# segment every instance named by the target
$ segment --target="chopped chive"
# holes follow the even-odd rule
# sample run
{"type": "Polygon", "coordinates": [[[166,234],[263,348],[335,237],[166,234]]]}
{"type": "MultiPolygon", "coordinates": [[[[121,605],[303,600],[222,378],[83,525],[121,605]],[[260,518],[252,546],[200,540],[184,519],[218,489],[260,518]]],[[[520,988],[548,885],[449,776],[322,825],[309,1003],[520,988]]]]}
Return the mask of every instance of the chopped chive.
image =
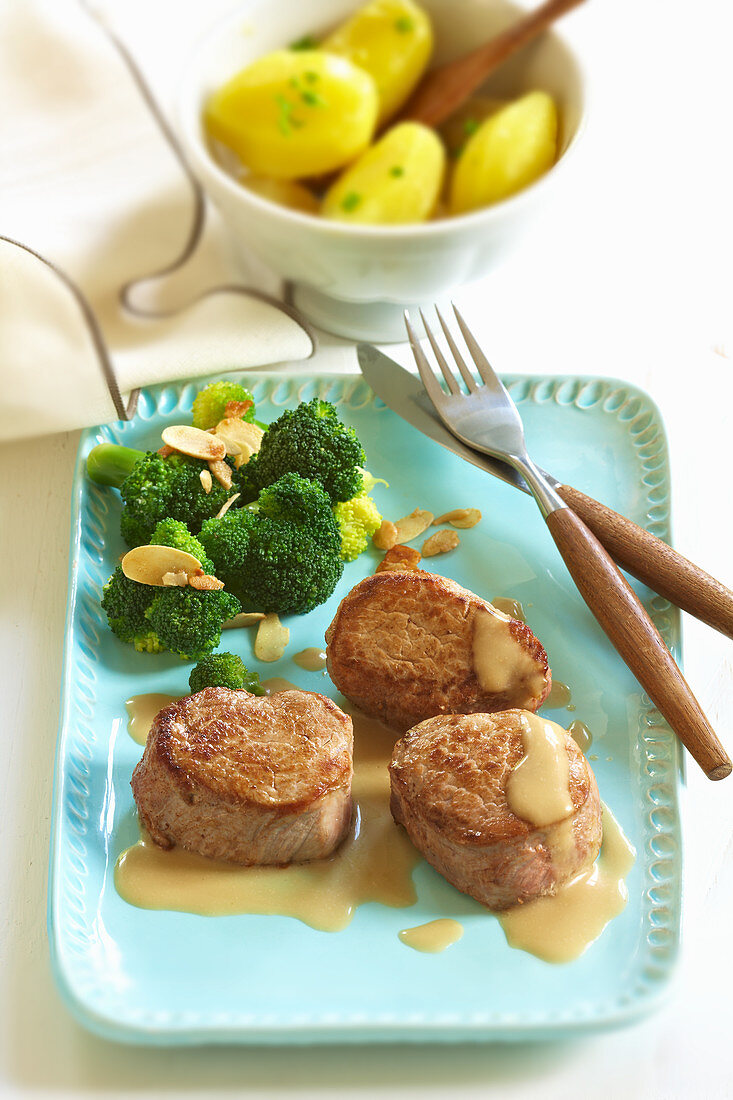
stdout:
{"type": "Polygon", "coordinates": [[[470,136],[478,130],[480,124],[477,119],[468,117],[470,118],[465,119],[463,123],[463,130],[466,135],[470,136]]]}
{"type": "Polygon", "coordinates": [[[289,136],[293,129],[301,128],[304,124],[302,120],[293,117],[293,111],[296,105],[289,100],[282,94],[276,94],[275,99],[279,109],[277,124],[279,131],[285,136],[289,136]]]}
{"type": "Polygon", "coordinates": [[[313,35],[307,34],[290,44],[290,50],[297,51],[310,50],[316,48],[318,44],[317,40],[313,35]]]}
{"type": "Polygon", "coordinates": [[[311,90],[305,89],[307,90],[301,91],[301,100],[311,106],[320,106],[322,107],[326,105],[326,101],[317,93],[311,90]]]}
{"type": "Polygon", "coordinates": [[[399,165],[395,165],[390,168],[389,173],[392,177],[398,178],[403,176],[405,171],[403,167],[399,165]]]}
{"type": "Polygon", "coordinates": [[[358,193],[353,191],[347,193],[341,203],[341,207],[345,212],[350,212],[356,209],[360,204],[362,200],[362,196],[358,193]]]}
{"type": "Polygon", "coordinates": [[[318,73],[314,71],[307,71],[304,73],[304,77],[307,82],[311,84],[317,82],[320,78],[318,73]]]}
{"type": "Polygon", "coordinates": [[[409,33],[415,28],[414,20],[406,16],[402,16],[395,20],[394,26],[397,31],[403,34],[409,33]]]}

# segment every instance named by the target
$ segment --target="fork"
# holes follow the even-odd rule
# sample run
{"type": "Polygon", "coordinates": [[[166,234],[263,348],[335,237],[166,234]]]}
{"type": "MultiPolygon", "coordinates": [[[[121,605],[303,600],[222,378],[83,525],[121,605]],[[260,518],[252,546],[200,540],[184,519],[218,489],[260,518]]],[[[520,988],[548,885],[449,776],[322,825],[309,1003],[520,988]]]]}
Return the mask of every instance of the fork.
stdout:
{"type": "Polygon", "coordinates": [[[719,781],[731,773],[731,762],[646,610],[603,546],[558,493],[527,453],[522,422],[515,404],[488,361],[455,305],[455,317],[478,375],[478,380],[467,365],[448,326],[436,306],[435,311],[459,374],[450,367],[422,311],[420,315],[447,390],[440,383],[405,312],[408,337],[423,385],[443,423],[455,436],[473,448],[509,464],[522,475],[535,498],[552,537],[580,593],[615,648],[684,745],[710,779],[719,781]]]}

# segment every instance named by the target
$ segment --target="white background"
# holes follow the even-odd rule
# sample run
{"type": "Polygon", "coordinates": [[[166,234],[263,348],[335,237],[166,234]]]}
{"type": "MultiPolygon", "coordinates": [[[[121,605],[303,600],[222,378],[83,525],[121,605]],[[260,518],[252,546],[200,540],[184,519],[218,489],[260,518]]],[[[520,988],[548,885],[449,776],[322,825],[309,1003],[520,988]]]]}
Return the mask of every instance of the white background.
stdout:
{"type": "MultiPolygon", "coordinates": [[[[66,593],[69,492],[78,434],[0,448],[2,570],[0,654],[0,1094],[4,1097],[223,1095],[282,1097],[568,1097],[732,1097],[730,1069],[733,899],[733,779],[712,785],[690,765],[684,800],[685,901],[682,957],[668,1004],[655,1016],[626,1030],[557,1044],[505,1047],[162,1051],[118,1047],[88,1036],[65,1012],[50,978],[45,923],[47,855],[66,593]]],[[[647,388],[661,408],[669,434],[673,468],[675,537],[678,548],[729,585],[733,583],[731,501],[733,311],[730,142],[733,81],[729,56],[732,21],[722,1],[592,0],[565,23],[590,72],[593,92],[591,125],[556,212],[500,272],[457,298],[500,371],[613,374],[647,388]]],[[[201,27],[231,4],[188,0],[117,1],[106,5],[167,102],[182,59],[201,27]]],[[[685,616],[685,669],[690,683],[729,750],[733,747],[732,643],[685,616]]],[[[346,343],[326,340],[312,368],[353,369],[353,354],[346,343]]]]}

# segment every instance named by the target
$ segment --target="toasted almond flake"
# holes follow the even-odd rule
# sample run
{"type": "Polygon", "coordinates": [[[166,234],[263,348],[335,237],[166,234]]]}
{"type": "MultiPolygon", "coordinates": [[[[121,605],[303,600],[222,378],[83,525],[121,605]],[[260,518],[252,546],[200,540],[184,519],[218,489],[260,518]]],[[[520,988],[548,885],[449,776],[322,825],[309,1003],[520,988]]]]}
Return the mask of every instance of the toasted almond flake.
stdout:
{"type": "Polygon", "coordinates": [[[388,520],[383,520],[380,526],[374,534],[372,538],[373,545],[378,549],[383,550],[389,550],[398,543],[398,535],[396,525],[388,520]]]}
{"type": "Polygon", "coordinates": [[[210,471],[213,476],[222,487],[228,490],[232,488],[232,470],[230,466],[222,460],[213,460],[208,462],[208,466],[210,471]]]}
{"type": "Polygon", "coordinates": [[[255,424],[247,423],[236,417],[226,417],[217,424],[215,431],[216,436],[224,441],[227,455],[234,457],[243,456],[243,462],[248,461],[252,454],[258,452],[265,432],[255,424]]]}
{"type": "Polygon", "coordinates": [[[209,469],[201,469],[199,476],[204,492],[208,495],[211,491],[213,483],[211,473],[209,469]]]}
{"type": "Polygon", "coordinates": [[[434,518],[432,513],[428,511],[420,509],[416,509],[410,515],[396,521],[395,526],[397,531],[398,543],[403,544],[411,541],[425,531],[432,523],[434,518]]]}
{"type": "Polygon", "coordinates": [[[264,613],[254,612],[243,612],[236,615],[222,624],[222,629],[231,629],[246,628],[259,623],[265,617],[264,613]]]}
{"type": "Polygon", "coordinates": [[[224,583],[217,578],[213,576],[205,574],[202,569],[188,576],[188,583],[190,587],[200,591],[214,591],[224,589],[224,583]]]}
{"type": "Polygon", "coordinates": [[[253,407],[253,400],[246,400],[244,401],[230,401],[226,403],[224,413],[225,418],[240,418],[246,414],[249,409],[253,407]]]}
{"type": "Polygon", "coordinates": [[[158,455],[162,458],[168,458],[171,454],[175,453],[174,449],[166,444],[165,444],[160,448],[158,450],[158,455]]]}
{"type": "Polygon", "coordinates": [[[278,660],[282,657],[289,640],[290,633],[288,628],[284,627],[276,613],[270,613],[265,615],[260,623],[257,633],[254,646],[255,657],[264,662],[273,662],[278,660]]]}
{"type": "Polygon", "coordinates": [[[375,572],[390,571],[419,571],[419,563],[421,559],[421,553],[413,547],[402,545],[396,545],[388,550],[383,560],[379,564],[375,572]]]}
{"type": "Polygon", "coordinates": [[[473,527],[479,523],[482,517],[480,510],[476,508],[458,508],[443,514],[432,521],[434,525],[449,523],[453,526],[460,529],[468,529],[473,527]]]}
{"type": "Polygon", "coordinates": [[[219,519],[223,517],[229,509],[240,496],[240,493],[236,493],[228,499],[218,512],[215,518],[219,519]]]}
{"type": "Polygon", "coordinates": [[[201,429],[188,425],[176,425],[165,428],[162,434],[163,442],[179,453],[206,461],[221,459],[225,458],[226,450],[223,440],[201,429]]]}
{"type": "Polygon", "coordinates": [[[444,529],[435,533],[426,540],[422,547],[422,553],[423,557],[430,557],[449,552],[457,547],[460,542],[459,536],[453,531],[444,529]]]}
{"type": "Polygon", "coordinates": [[[189,580],[188,575],[185,571],[181,570],[181,571],[165,573],[162,578],[162,584],[165,586],[176,586],[183,587],[187,586],[189,580]]]}
{"type": "Polygon", "coordinates": [[[154,545],[146,545],[137,547],[127,552],[122,559],[121,565],[124,575],[130,579],[139,583],[155,586],[164,586],[164,575],[182,572],[188,576],[202,569],[201,562],[191,554],[171,547],[154,545]]]}

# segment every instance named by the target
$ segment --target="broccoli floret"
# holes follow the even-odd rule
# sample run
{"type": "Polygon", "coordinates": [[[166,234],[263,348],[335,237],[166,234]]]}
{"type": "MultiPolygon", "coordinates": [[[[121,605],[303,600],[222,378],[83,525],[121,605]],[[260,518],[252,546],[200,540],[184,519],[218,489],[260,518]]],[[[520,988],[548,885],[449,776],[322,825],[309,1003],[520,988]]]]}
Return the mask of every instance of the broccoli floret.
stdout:
{"type": "Polygon", "coordinates": [[[333,515],[330,499],[319,484],[289,473],[262,492],[255,505],[235,511],[231,510],[220,519],[209,520],[202,527],[200,539],[215,568],[216,574],[241,601],[246,610],[286,613],[305,613],[322,603],[331,595],[343,571],[340,549],[341,543],[338,525],[333,515]]]}
{"type": "Polygon", "coordinates": [[[160,652],[163,647],[145,615],[150,603],[152,588],[128,579],[119,565],[104,587],[101,605],[107,615],[110,628],[123,642],[133,644],[137,651],[154,653],[160,652]]]}
{"type": "MultiPolygon", "coordinates": [[[[205,465],[197,460],[174,455],[165,459],[154,453],[149,453],[136,466],[119,488],[124,503],[120,526],[122,536],[131,547],[148,543],[158,522],[164,519],[175,519],[185,522],[191,531],[197,532],[204,521],[217,513],[232,493],[243,489],[236,471],[233,475],[235,484],[231,490],[224,489],[215,480],[209,493],[205,492],[199,476],[205,465]]],[[[242,500],[251,499],[252,495],[245,487],[242,500]]]]}
{"type": "Polygon", "coordinates": [[[239,383],[231,381],[221,380],[210,384],[199,392],[193,402],[192,410],[194,426],[205,430],[216,426],[225,415],[225,408],[228,402],[250,402],[250,406],[240,418],[250,423],[254,418],[255,407],[252,393],[239,383]]]}
{"type": "Polygon", "coordinates": [[[150,540],[150,544],[172,547],[190,554],[200,561],[204,572],[208,574],[214,574],[214,568],[213,564],[206,554],[201,542],[190,533],[186,524],[179,520],[171,519],[165,519],[157,524],[150,540]]]}
{"type": "Polygon", "coordinates": [[[111,485],[119,489],[123,500],[120,528],[122,536],[130,547],[148,544],[157,524],[164,519],[175,519],[186,523],[190,531],[196,533],[204,521],[217,513],[233,493],[240,493],[238,507],[256,498],[258,490],[250,484],[247,464],[235,470],[230,460],[226,460],[232,468],[233,485],[230,490],[225,489],[214,479],[210,492],[206,493],[200,479],[201,471],[207,468],[204,462],[177,454],[165,458],[154,452],[144,453],[118,445],[105,443],[93,448],[87,459],[87,470],[91,479],[100,484],[111,485]]]}
{"type": "MultiPolygon", "coordinates": [[[[216,648],[220,641],[222,623],[240,612],[241,605],[234,595],[221,590],[200,591],[188,588],[145,585],[128,579],[119,565],[104,588],[101,605],[106,612],[110,628],[123,642],[130,643],[140,652],[156,653],[169,650],[183,658],[196,660],[216,648]]],[[[198,540],[194,539],[183,523],[167,520],[157,525],[154,544],[171,546],[194,554],[201,562],[205,570],[213,571],[213,565],[198,540]]]]}
{"type": "Polygon", "coordinates": [[[209,653],[219,644],[221,636],[221,624],[241,611],[240,601],[229,592],[223,590],[213,591],[198,591],[187,588],[154,588],[155,593],[146,615],[163,648],[172,651],[185,660],[197,660],[209,653]]]}
{"type": "Polygon", "coordinates": [[[286,410],[269,428],[265,434],[258,454],[250,459],[247,469],[254,484],[260,488],[270,485],[287,472],[294,472],[306,478],[320,482],[333,502],[346,501],[357,495],[363,488],[362,466],[365,461],[364,451],[353,428],[346,426],[339,420],[334,405],[316,398],[300,405],[294,410],[286,410]]]}
{"type": "Polygon", "coordinates": [[[229,652],[211,653],[202,658],[191,672],[189,678],[190,693],[196,693],[210,686],[219,686],[235,690],[243,690],[255,695],[262,696],[265,692],[260,683],[258,674],[248,670],[240,657],[229,652]]]}
{"type": "Polygon", "coordinates": [[[361,493],[349,501],[337,503],[334,507],[334,514],[340,530],[341,538],[341,557],[346,561],[353,561],[366,549],[368,541],[380,526],[382,518],[373,499],[367,493],[361,493]]]}

